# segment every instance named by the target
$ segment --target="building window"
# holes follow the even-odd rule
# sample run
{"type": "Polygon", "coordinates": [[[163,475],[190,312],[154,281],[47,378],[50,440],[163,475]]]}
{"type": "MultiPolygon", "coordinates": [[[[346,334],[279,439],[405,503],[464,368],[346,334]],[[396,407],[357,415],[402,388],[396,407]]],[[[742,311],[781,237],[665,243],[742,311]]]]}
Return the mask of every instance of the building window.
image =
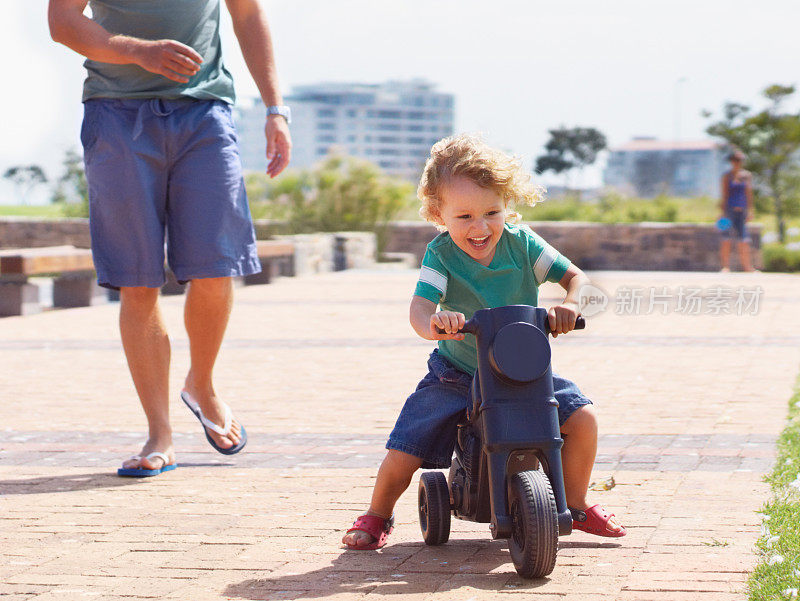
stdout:
{"type": "Polygon", "coordinates": [[[316,137],[316,141],[319,143],[333,143],[337,140],[335,135],[327,134],[321,134],[316,137]]]}
{"type": "Polygon", "coordinates": [[[407,131],[416,132],[420,132],[424,131],[424,127],[421,125],[410,125],[406,127],[407,131]]]}
{"type": "Polygon", "coordinates": [[[408,118],[411,119],[417,119],[417,120],[426,118],[425,117],[425,113],[421,111],[413,111],[408,113],[408,118]]]}
{"type": "Polygon", "coordinates": [[[397,110],[378,110],[378,117],[384,119],[397,119],[401,118],[401,112],[397,110]]]}
{"type": "Polygon", "coordinates": [[[357,115],[357,111],[353,109],[349,109],[348,111],[347,109],[347,116],[351,118],[355,118],[357,115]]]}
{"type": "Polygon", "coordinates": [[[316,153],[319,156],[323,156],[327,155],[328,151],[328,147],[318,147],[316,153]]]}
{"type": "Polygon", "coordinates": [[[383,131],[399,131],[401,128],[399,124],[389,123],[379,123],[376,129],[383,131]]]}
{"type": "Polygon", "coordinates": [[[318,109],[316,113],[318,118],[328,118],[335,117],[336,113],[335,109],[324,108],[326,109],[318,109]]]}
{"type": "Polygon", "coordinates": [[[411,144],[424,144],[425,142],[424,138],[422,137],[409,137],[408,139],[407,137],[407,142],[411,144]]]}
{"type": "Polygon", "coordinates": [[[378,142],[380,143],[384,143],[393,144],[397,143],[401,140],[397,137],[391,136],[379,136],[378,138],[378,142]]]}
{"type": "Polygon", "coordinates": [[[336,129],[336,126],[334,122],[319,122],[316,127],[320,130],[332,130],[336,129]]]}
{"type": "Polygon", "coordinates": [[[365,94],[351,93],[345,95],[343,99],[345,103],[353,105],[363,105],[370,104],[374,103],[374,94],[365,94]]]}

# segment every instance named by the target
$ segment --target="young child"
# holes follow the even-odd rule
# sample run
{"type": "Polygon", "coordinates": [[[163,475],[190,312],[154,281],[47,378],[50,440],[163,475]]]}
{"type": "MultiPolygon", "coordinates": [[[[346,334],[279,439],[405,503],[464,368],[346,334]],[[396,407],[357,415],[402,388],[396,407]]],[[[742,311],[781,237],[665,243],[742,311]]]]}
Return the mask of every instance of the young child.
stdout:
{"type": "MultiPolygon", "coordinates": [[[[342,541],[350,549],[368,550],[382,547],[393,527],[393,508],[418,468],[439,469],[450,467],[459,420],[469,405],[469,385],[477,367],[475,338],[458,332],[477,309],[515,304],[537,305],[539,284],[546,281],[558,282],[567,292],[563,302],[549,310],[548,317],[553,336],[571,331],[579,314],[579,289],[589,281],[585,274],[526,226],[509,224],[519,217],[509,209],[509,202],[536,203],[541,197],[539,188],[533,185],[517,160],[489,147],[479,138],[463,135],[441,140],[433,146],[417,193],[422,202],[421,215],[444,231],[428,245],[410,308],[411,327],[423,338],[438,341],[438,347],[429,357],[427,374],[407,400],[386,445],[388,452],[380,467],[368,512],[357,519],[342,541]]],[[[565,435],[562,456],[567,505],[572,509],[574,528],[602,536],[625,536],[625,529],[598,505],[589,506],[586,497],[597,446],[597,419],[589,401],[570,380],[553,375],[561,432],[565,435]]]]}

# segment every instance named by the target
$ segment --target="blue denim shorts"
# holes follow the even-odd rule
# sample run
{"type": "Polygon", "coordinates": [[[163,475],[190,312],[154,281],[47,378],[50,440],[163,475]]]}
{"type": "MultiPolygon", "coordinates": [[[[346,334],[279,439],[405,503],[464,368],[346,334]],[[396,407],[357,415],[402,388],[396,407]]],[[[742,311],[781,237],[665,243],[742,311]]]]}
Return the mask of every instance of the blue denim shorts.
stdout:
{"type": "Polygon", "coordinates": [[[728,239],[741,240],[743,241],[748,239],[748,233],[746,223],[746,210],[737,211],[729,208],[726,212],[726,216],[731,222],[731,226],[723,231],[723,237],[728,239]]]}
{"type": "MultiPolygon", "coordinates": [[[[428,361],[429,372],[406,401],[386,444],[386,448],[398,450],[422,459],[422,469],[442,469],[450,466],[457,433],[457,426],[471,407],[470,388],[472,376],[458,369],[434,349],[428,361]]],[[[558,417],[561,426],[578,408],[592,403],[573,382],[553,374],[554,396],[558,403],[558,417]]]]}
{"type": "Polygon", "coordinates": [[[261,271],[242,175],[238,143],[229,105],[223,101],[184,99],[92,99],[84,102],[84,117],[81,134],[89,193],[92,249],[99,284],[112,288],[137,286],[160,287],[165,281],[165,246],[169,266],[180,282],[201,278],[247,275],[261,271]]]}

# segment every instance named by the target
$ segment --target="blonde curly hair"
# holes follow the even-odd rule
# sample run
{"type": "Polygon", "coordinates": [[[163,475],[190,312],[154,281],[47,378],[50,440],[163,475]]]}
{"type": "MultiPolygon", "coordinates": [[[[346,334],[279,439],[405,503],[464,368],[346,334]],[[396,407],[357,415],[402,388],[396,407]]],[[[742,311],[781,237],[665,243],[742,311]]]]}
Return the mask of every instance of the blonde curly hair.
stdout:
{"type": "MultiPolygon", "coordinates": [[[[531,206],[542,200],[545,189],[531,181],[531,176],[523,170],[520,160],[491,147],[479,136],[471,134],[462,134],[442,139],[434,144],[423,171],[417,193],[422,205],[419,212],[422,217],[428,221],[436,223],[442,203],[441,192],[443,186],[457,177],[464,177],[481,187],[495,192],[504,199],[506,207],[511,202],[516,204],[520,203],[531,206]]],[[[517,222],[520,218],[519,214],[513,211],[507,211],[506,220],[510,222],[517,222]]],[[[445,229],[438,224],[439,229],[445,229]]]]}

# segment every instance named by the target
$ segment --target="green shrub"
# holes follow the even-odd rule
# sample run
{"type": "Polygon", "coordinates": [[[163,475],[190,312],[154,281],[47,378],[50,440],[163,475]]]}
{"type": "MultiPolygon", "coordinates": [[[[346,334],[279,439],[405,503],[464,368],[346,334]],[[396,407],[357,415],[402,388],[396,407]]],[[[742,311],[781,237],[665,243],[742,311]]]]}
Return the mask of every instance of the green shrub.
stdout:
{"type": "Polygon", "coordinates": [[[78,202],[63,202],[58,204],[61,208],[61,214],[67,218],[89,218],[89,204],[88,199],[83,199],[78,202]]]}
{"type": "Polygon", "coordinates": [[[285,222],[288,233],[332,232],[339,231],[371,231],[376,233],[379,251],[383,248],[387,224],[412,202],[414,189],[411,184],[387,177],[372,163],[350,157],[331,156],[312,169],[288,172],[273,182],[260,174],[249,175],[246,184],[253,218],[265,218],[285,222]]]}
{"type": "Polygon", "coordinates": [[[796,272],[800,271],[800,250],[792,250],[787,248],[783,245],[776,243],[763,246],[762,253],[764,271],[777,272],[796,272]]]}
{"type": "Polygon", "coordinates": [[[581,203],[573,199],[567,199],[554,202],[546,200],[534,207],[527,207],[518,210],[525,219],[531,219],[539,221],[574,221],[587,220],[585,203],[581,203]]]}

